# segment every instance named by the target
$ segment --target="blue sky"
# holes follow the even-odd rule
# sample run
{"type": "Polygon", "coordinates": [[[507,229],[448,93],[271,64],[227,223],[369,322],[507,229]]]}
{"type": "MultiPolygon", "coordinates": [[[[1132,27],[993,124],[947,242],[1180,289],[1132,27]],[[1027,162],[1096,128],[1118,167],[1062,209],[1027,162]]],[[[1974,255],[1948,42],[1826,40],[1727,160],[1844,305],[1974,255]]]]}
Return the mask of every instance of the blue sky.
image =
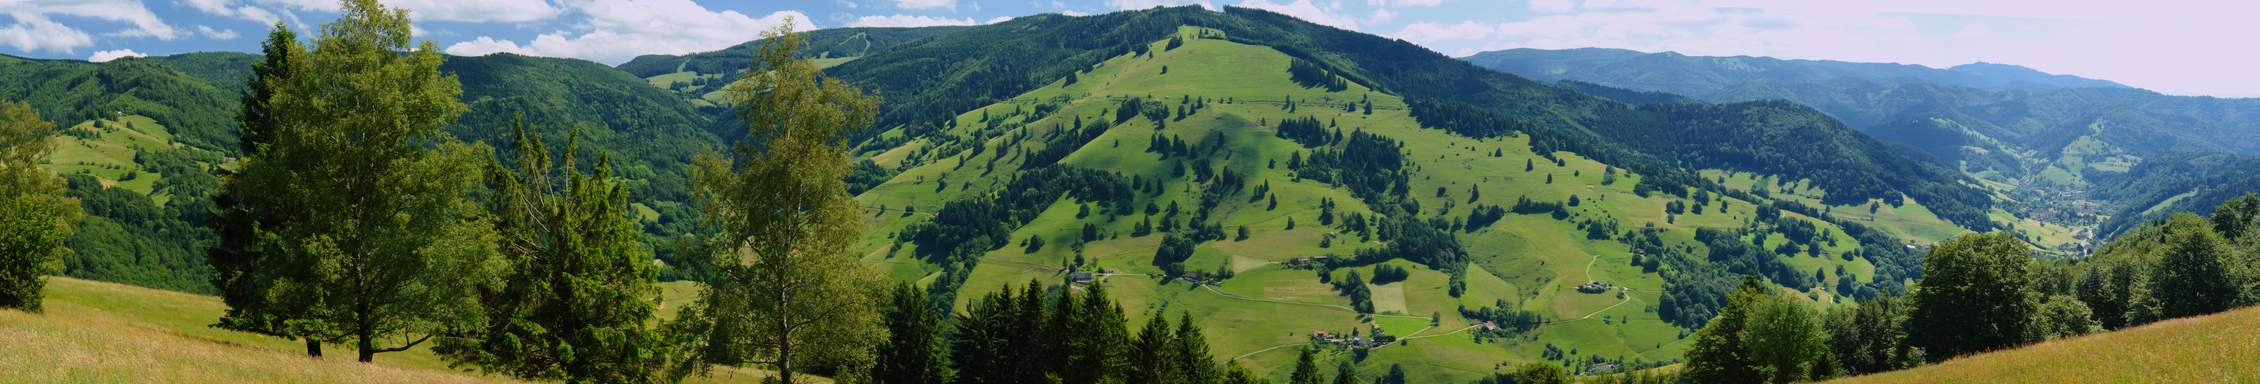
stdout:
{"type": "MultiPolygon", "coordinates": [[[[456,55],[504,52],[587,59],[613,65],[642,54],[677,54],[713,50],[748,40],[789,19],[801,28],[985,24],[1036,13],[1092,14],[1173,4],[1265,8],[1323,24],[1408,40],[1455,57],[1493,49],[1602,47],[1708,55],[1746,55],[1948,66],[1983,61],[2023,65],[2046,71],[2105,79],[2174,94],[2260,98],[2260,53],[2251,48],[2251,36],[2260,36],[2260,6],[2249,2],[2179,0],[2119,1],[2079,0],[1291,0],[471,0],[387,0],[414,13],[417,35],[456,55]]],[[[267,26],[278,21],[302,29],[334,18],[337,4],[328,0],[0,0],[0,53],[30,57],[93,60],[214,50],[254,51],[267,26]]]]}

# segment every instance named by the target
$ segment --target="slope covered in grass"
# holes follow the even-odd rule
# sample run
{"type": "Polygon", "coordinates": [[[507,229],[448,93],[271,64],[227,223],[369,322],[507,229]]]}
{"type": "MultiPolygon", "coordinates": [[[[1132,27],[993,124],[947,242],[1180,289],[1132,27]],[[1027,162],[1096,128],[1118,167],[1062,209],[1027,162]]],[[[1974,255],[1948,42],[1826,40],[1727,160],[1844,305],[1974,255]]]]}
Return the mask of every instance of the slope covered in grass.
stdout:
{"type": "MultiPolygon", "coordinates": [[[[1796,251],[1774,257],[1790,274],[1823,277],[1800,286],[1816,302],[1846,301],[1853,292],[1836,289],[1838,280],[1874,281],[1877,267],[1853,253],[1859,244],[1830,222],[1786,212],[1783,221],[1810,223],[1818,236],[1844,241],[1791,240],[1757,218],[1770,202],[1709,193],[1710,205],[1673,214],[1669,207],[1695,204],[1692,198],[1636,190],[1644,175],[1570,152],[1540,152],[1527,134],[1477,139],[1420,124],[1399,96],[1348,82],[1337,89],[1299,84],[1287,70],[1294,58],[1281,50],[1205,28],[1183,27],[1176,35],[1104,60],[1027,93],[960,113],[923,136],[890,129],[857,156],[895,173],[857,197],[869,214],[865,261],[882,265],[898,280],[931,284],[961,279],[953,303],[959,307],[1008,285],[1061,281],[1071,269],[1097,273],[1138,324],[1154,313],[1188,313],[1207,330],[1215,356],[1282,379],[1313,331],[1370,333],[1377,328],[1410,340],[1372,350],[1359,364],[1371,373],[1404,364],[1423,382],[1464,382],[1525,360],[1663,362],[1679,358],[1685,331],[1659,313],[1670,279],[1655,264],[1665,251],[1702,258],[1696,229],[1751,232],[1737,240],[1796,251]],[[1290,138],[1281,121],[1311,119],[1330,137],[1367,135],[1393,141],[1400,160],[1404,181],[1382,193],[1402,193],[1417,207],[1415,224],[1447,226],[1468,253],[1465,265],[1433,266],[1402,258],[1380,263],[1409,271],[1405,280],[1370,286],[1374,315],[1358,315],[1351,301],[1312,270],[1288,267],[1296,257],[1342,257],[1389,247],[1389,242],[1343,223],[1352,215],[1380,222],[1384,213],[1352,178],[1291,163],[1349,146],[1340,139],[1290,138]],[[969,201],[1018,201],[1028,218],[1005,227],[969,260],[970,270],[952,271],[952,260],[910,239],[935,220],[967,221],[944,208],[969,201]],[[1236,276],[1204,286],[1177,279],[1154,261],[1168,230],[1139,235],[1138,227],[1172,221],[1182,227],[1215,226],[1225,235],[1196,243],[1182,265],[1189,271],[1231,270],[1236,276]],[[1097,171],[1139,187],[1122,200],[1029,194],[1018,178],[1053,174],[1050,168],[1097,171]],[[1475,338],[1477,321],[1459,311],[1488,306],[1536,312],[1549,322],[1526,334],[1475,338]],[[1479,207],[1507,207],[1523,200],[1567,205],[1558,216],[1544,212],[1507,213],[1492,223],[1466,225],[1479,207]],[[1575,288],[1592,280],[1607,280],[1621,289],[1589,294],[1575,288]],[[1631,233],[1655,233],[1646,256],[1637,255],[1631,233]],[[1451,295],[1453,268],[1463,275],[1464,293],[1451,295]],[[1154,108],[1159,114],[1121,113],[1122,108],[1154,108]]],[[[1332,270],[1328,280],[1377,276],[1375,265],[1352,265],[1332,270]]],[[[955,247],[962,242],[926,242],[928,247],[955,247]]],[[[1349,352],[1333,351],[1325,359],[1349,359],[1349,352]]]]}
{"type": "Polygon", "coordinates": [[[57,277],[48,281],[44,313],[33,314],[10,310],[0,311],[0,346],[0,369],[10,382],[165,382],[188,383],[457,383],[510,382],[506,378],[471,375],[450,370],[426,349],[379,355],[377,364],[357,364],[347,346],[330,345],[324,360],[305,358],[301,342],[207,327],[226,309],[217,298],[108,283],[57,277]]]}
{"type": "Polygon", "coordinates": [[[2125,330],[2046,342],[2020,348],[1968,356],[1919,368],[1831,381],[1848,384],[1889,383],[2054,383],[2077,382],[2110,383],[2241,383],[2260,382],[2260,367],[2253,358],[2260,355],[2260,307],[2252,307],[2206,316],[2169,320],[2125,330]]]}

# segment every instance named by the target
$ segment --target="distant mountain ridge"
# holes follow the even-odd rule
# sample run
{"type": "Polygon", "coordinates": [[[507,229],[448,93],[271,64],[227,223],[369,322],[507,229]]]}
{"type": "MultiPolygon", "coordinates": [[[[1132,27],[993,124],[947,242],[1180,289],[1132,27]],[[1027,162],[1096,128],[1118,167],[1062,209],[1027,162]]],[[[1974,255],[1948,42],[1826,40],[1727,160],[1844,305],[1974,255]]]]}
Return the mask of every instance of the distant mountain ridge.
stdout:
{"type": "MultiPolygon", "coordinates": [[[[2052,74],[2007,64],[1976,63],[1941,69],[1910,65],[1779,59],[1762,57],[1707,57],[1610,49],[1512,49],[1471,55],[1463,60],[1491,69],[1566,84],[1583,84],[1676,94],[1711,103],[1779,99],[1809,105],[1915,157],[1930,159],[1977,177],[2019,202],[2012,212],[2057,214],[2056,204],[2084,198],[2090,183],[2146,179],[2141,175],[2122,175],[2128,172],[2173,169],[2165,167],[2137,168],[2145,159],[2183,153],[2260,154],[2260,100],[2166,95],[2107,81],[2052,74]]],[[[2111,207],[2101,212],[2082,212],[2058,221],[2098,225],[2109,216],[2131,217],[2158,203],[2164,195],[2108,193],[2111,207]]],[[[2220,201],[2188,201],[2185,206],[2212,206],[2220,201]]],[[[2225,191],[2199,197],[2232,196],[2225,191]]]]}
{"type": "Polygon", "coordinates": [[[1883,85],[1918,83],[1952,85],[1992,91],[2038,91],[2065,88],[2131,88],[2119,83],[2070,75],[2050,74],[2022,66],[1981,62],[1941,69],[1921,65],[1790,59],[1755,56],[1691,56],[1672,52],[1650,53],[1622,49],[1592,48],[1553,50],[1519,48],[1479,53],[1462,59],[1478,65],[1546,81],[1577,80],[1618,87],[1641,89],[1664,87],[1684,91],[1675,93],[1707,99],[1724,96],[1701,90],[1712,89],[1723,92],[1756,79],[1779,83],[1859,81],[1883,85]],[[1590,78],[1589,73],[1627,73],[1642,70],[1636,77],[1616,79],[1590,78]]]}

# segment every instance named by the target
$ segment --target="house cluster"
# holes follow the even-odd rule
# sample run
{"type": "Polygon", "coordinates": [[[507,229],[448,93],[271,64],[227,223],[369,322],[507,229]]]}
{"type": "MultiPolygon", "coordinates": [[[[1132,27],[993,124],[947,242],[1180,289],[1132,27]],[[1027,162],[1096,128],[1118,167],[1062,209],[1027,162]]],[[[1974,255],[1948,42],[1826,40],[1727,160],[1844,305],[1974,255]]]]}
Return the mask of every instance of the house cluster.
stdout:
{"type": "Polygon", "coordinates": [[[1577,289],[1580,293],[1595,294],[1607,292],[1613,285],[1607,280],[1593,280],[1579,286],[1577,289]]]}
{"type": "Polygon", "coordinates": [[[1322,330],[1314,331],[1311,335],[1312,342],[1322,344],[1343,346],[1355,349],[1365,349],[1383,346],[1398,341],[1397,337],[1384,334],[1377,329],[1371,337],[1360,337],[1353,335],[1341,335],[1322,330]]]}

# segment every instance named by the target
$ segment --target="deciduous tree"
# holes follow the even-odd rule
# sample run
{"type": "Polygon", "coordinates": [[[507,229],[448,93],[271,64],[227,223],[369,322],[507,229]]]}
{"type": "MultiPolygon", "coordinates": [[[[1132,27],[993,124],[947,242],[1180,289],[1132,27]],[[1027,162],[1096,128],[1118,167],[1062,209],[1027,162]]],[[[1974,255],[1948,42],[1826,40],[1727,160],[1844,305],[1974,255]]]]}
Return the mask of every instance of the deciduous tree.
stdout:
{"type": "Polygon", "coordinates": [[[72,252],[62,244],[72,235],[73,225],[81,214],[78,201],[64,196],[64,185],[60,179],[39,164],[53,148],[53,138],[57,132],[54,125],[41,119],[29,105],[12,101],[0,101],[0,308],[16,308],[32,311],[41,311],[45,276],[59,269],[61,259],[72,252]]]}
{"type": "Polygon", "coordinates": [[[694,195],[705,209],[706,258],[715,274],[690,320],[706,337],[695,364],[757,364],[775,369],[782,384],[796,383],[799,373],[815,367],[860,372],[880,336],[876,299],[884,293],[877,274],[857,260],[852,248],[863,225],[844,183],[850,164],[845,139],[850,134],[871,125],[877,101],[846,82],[825,78],[814,63],[797,56],[807,43],[788,24],[764,34],[767,38],[743,78],[725,91],[746,126],[745,138],[727,155],[713,151],[697,156],[690,169],[694,195]]]}
{"type": "Polygon", "coordinates": [[[458,142],[441,129],[465,111],[458,80],[437,70],[443,59],[431,42],[413,45],[406,10],[385,7],[372,0],[347,0],[337,20],[325,25],[304,56],[286,61],[289,75],[264,81],[272,89],[264,110],[272,126],[251,126],[256,149],[245,157],[231,188],[257,193],[255,217],[253,252],[258,255],[248,278],[262,301],[236,313],[266,316],[251,322],[281,326],[281,333],[320,341],[356,341],[359,362],[371,362],[376,354],[410,349],[443,332],[482,328],[485,319],[475,291],[496,281],[500,265],[493,227],[466,193],[480,180],[488,149],[458,142]]]}

